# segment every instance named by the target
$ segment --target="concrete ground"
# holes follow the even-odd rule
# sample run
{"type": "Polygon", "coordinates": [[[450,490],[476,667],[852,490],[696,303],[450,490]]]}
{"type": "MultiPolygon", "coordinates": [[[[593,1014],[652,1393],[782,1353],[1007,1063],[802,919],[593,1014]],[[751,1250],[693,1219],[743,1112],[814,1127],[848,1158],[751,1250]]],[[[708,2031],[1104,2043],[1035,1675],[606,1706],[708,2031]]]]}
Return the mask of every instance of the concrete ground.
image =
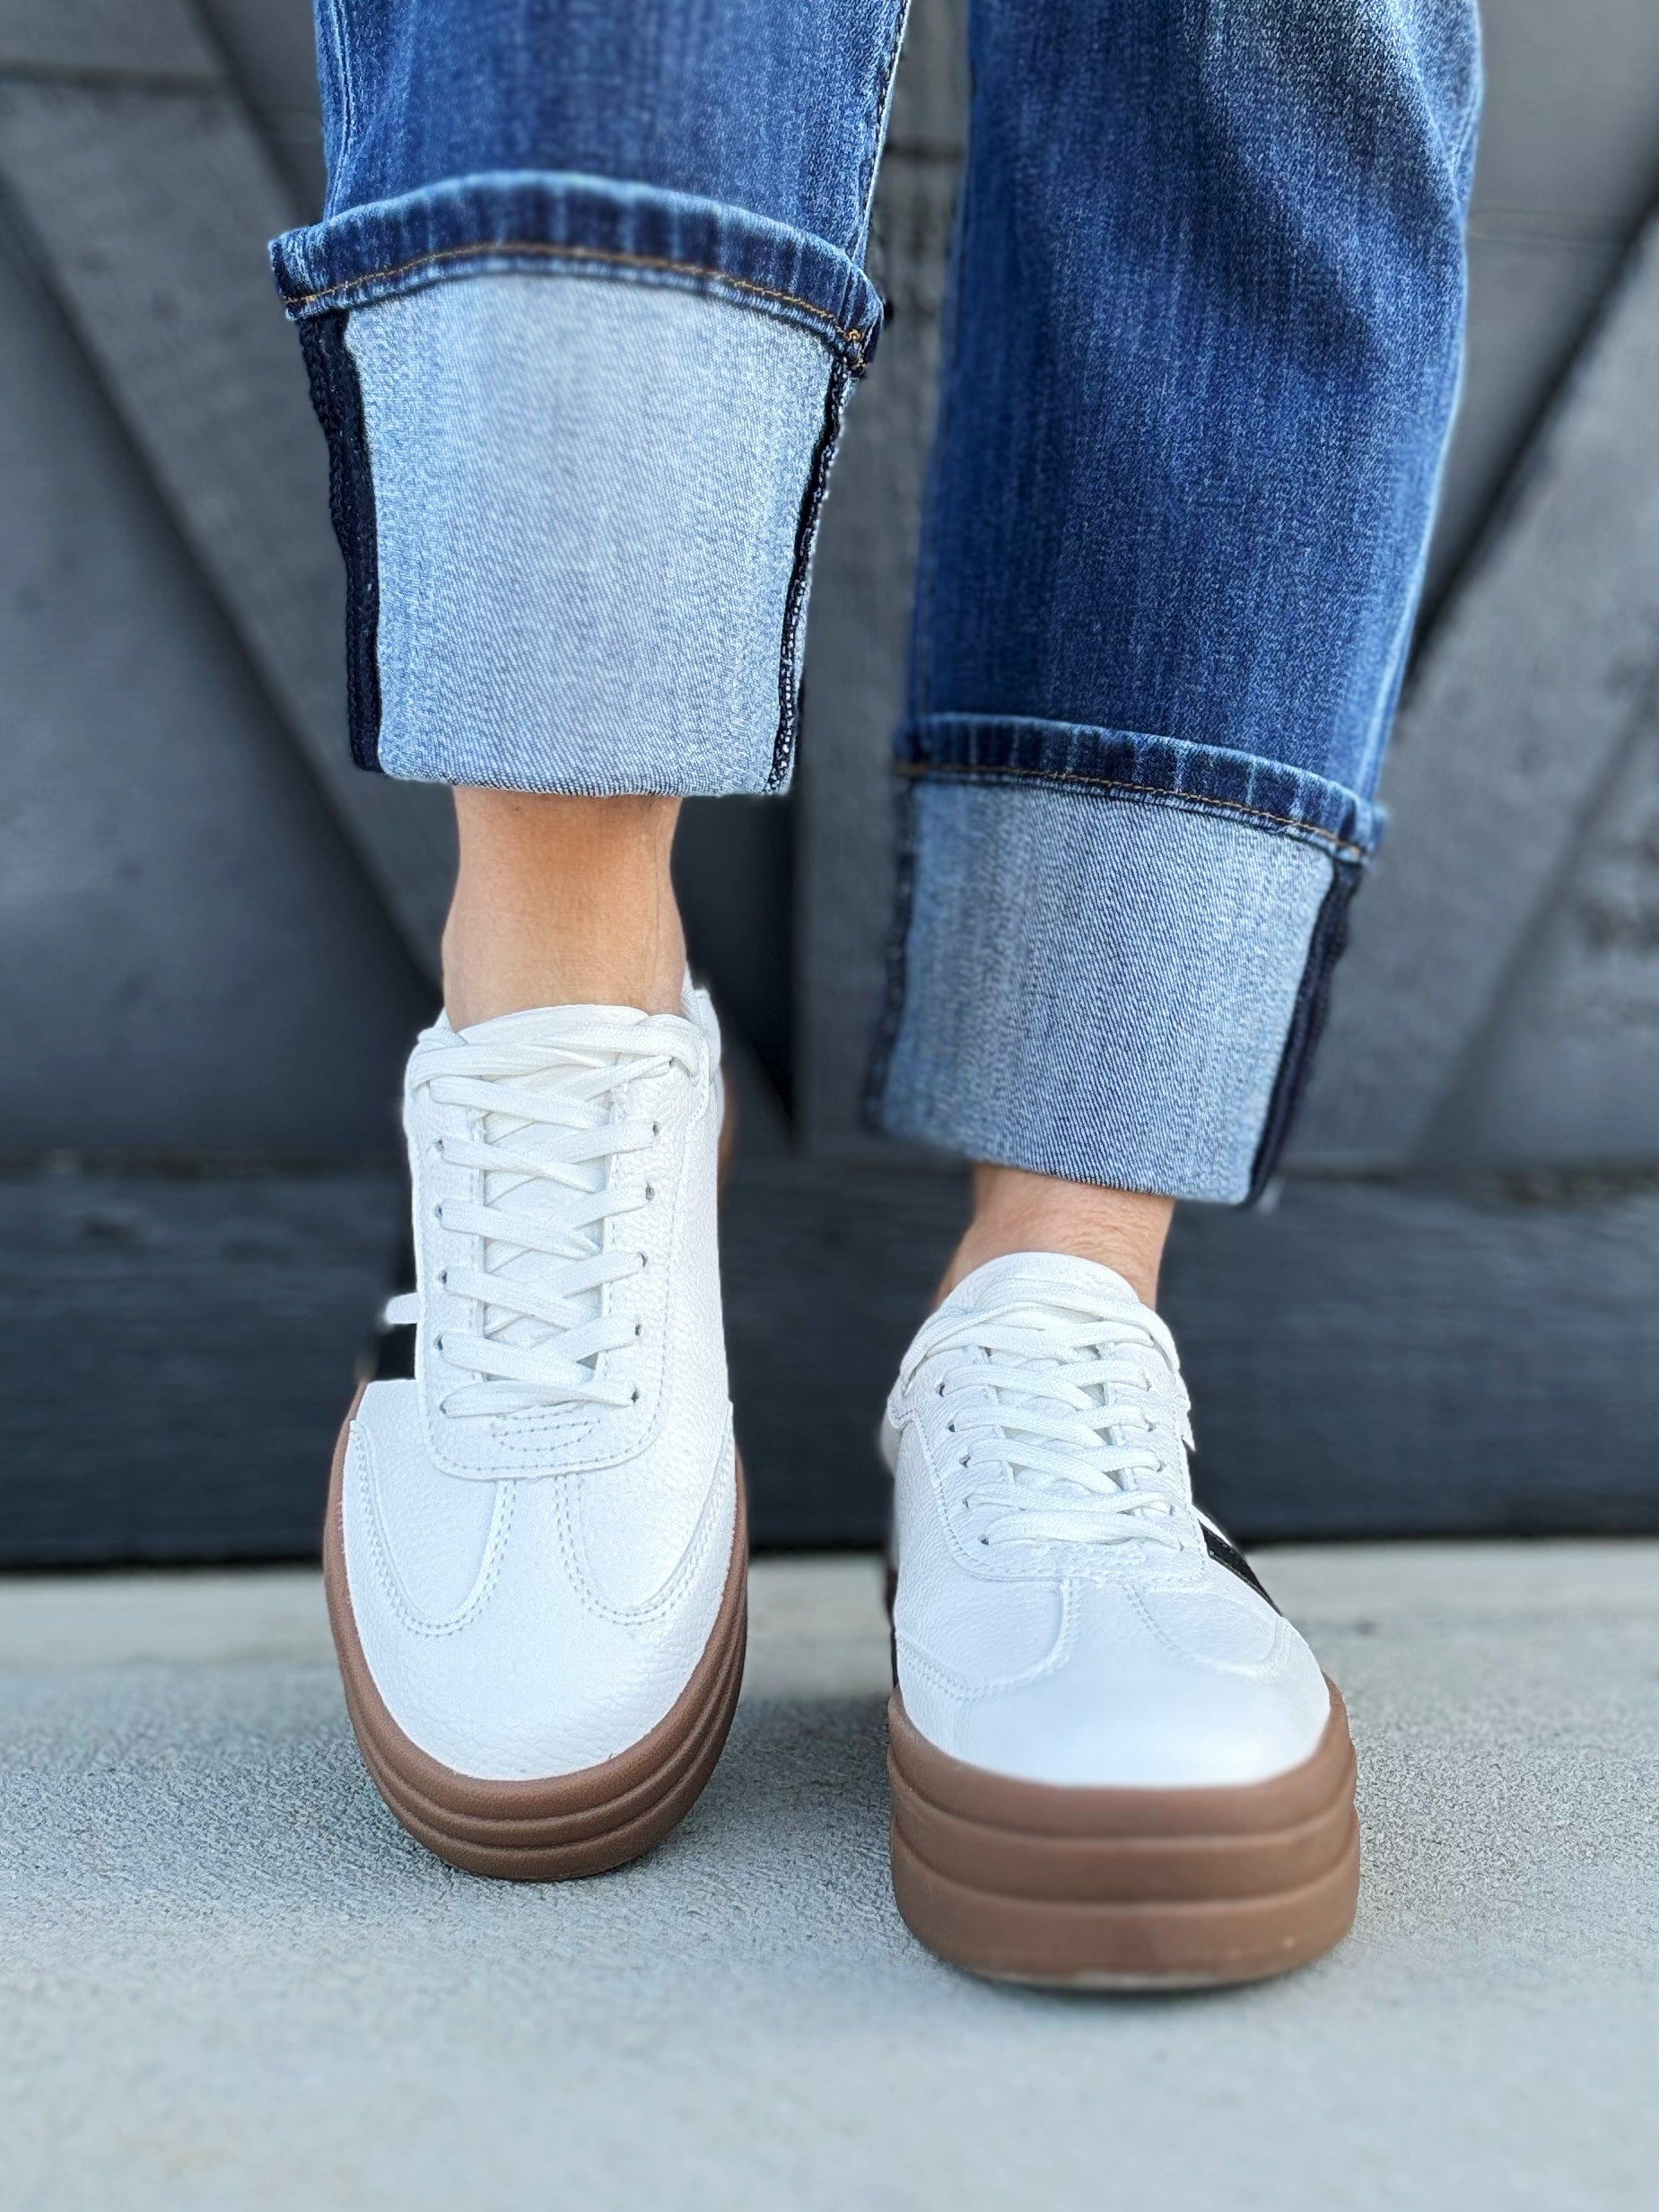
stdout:
{"type": "Polygon", "coordinates": [[[398,1832],[355,1763],[311,1574],[257,1572],[0,1581],[0,2205],[7,2212],[266,2208],[1436,2208],[1650,2207],[1659,2190],[1659,1543],[1599,1543],[1286,1549],[1258,1562],[1347,1692],[1360,1750],[1368,1864],[1359,1927],[1339,1954],[1293,1979],[1244,1992],[1157,1999],[1059,1998],[981,1986],[922,1954],[899,1924],[886,1885],[882,1723],[886,1643],[873,1559],[800,1559],[756,1567],[751,1671],[729,1749],[702,1805],[653,1858],[613,1876],[552,1890],[496,1884],[450,1873],[398,1832]]]}

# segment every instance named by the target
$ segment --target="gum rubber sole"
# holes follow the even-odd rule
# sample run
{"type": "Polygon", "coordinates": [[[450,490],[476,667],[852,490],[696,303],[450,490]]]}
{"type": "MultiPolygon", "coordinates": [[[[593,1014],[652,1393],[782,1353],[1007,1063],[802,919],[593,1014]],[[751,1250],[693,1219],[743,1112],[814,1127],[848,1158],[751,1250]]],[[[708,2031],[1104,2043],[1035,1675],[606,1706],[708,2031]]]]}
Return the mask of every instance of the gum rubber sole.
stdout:
{"type": "Polygon", "coordinates": [[[1316,1752],[1302,1766],[1260,1784],[1189,1788],[1071,1788],[1017,1780],[956,1761],[925,1740],[909,1721],[896,1690],[889,1706],[892,1881],[900,1912],[914,1936],[946,1962],[993,1979],[1057,1987],[1157,1990],[1218,1986],[1267,1978],[1311,1962],[1340,1942],[1354,1920],[1359,1870],[1354,1756],[1342,1701],[1332,1685],[1331,1718],[1316,1752]]]}
{"type": "Polygon", "coordinates": [[[638,1744],[593,1767],[546,1779],[494,1781],[467,1776],[432,1758],[397,1727],[373,1683],[352,1617],[344,1557],[341,1482],[354,1402],[336,1444],[323,1543],[325,1588],[349,1717],[366,1767],[384,1802],[408,1832],[444,1861],[470,1873],[511,1880],[554,1881],[606,1872],[646,1853],[682,1818],[706,1784],[726,1740],[740,1686],[746,1646],[747,1548],[744,1487],[739,1468],[731,1562],[713,1631],[687,1686],[665,1718],[638,1744]]]}

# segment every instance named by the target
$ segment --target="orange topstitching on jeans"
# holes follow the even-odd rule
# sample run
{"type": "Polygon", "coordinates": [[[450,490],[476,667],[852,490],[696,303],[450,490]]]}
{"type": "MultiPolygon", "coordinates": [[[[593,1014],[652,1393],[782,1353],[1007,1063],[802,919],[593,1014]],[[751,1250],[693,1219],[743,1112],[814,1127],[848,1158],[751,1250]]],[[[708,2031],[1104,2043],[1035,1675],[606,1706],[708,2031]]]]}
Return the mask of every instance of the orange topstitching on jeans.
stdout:
{"type": "Polygon", "coordinates": [[[911,777],[953,776],[965,778],[1001,776],[1015,780],[1032,780],[1121,792],[1149,798],[1180,800],[1196,806],[1236,811],[1256,820],[1289,829],[1365,862],[1370,858],[1367,849],[1313,825],[1240,801],[1204,792],[1139,783],[1130,781],[999,764],[940,763],[900,761],[895,764],[897,774],[911,777]]]}
{"type": "Polygon", "coordinates": [[[651,269],[700,277],[792,307],[828,327],[863,356],[870,334],[839,324],[832,314],[806,299],[715,267],[617,250],[544,241],[476,241],[461,247],[434,250],[398,264],[366,271],[332,284],[296,295],[291,304],[301,308],[338,296],[362,285],[395,278],[427,266],[464,258],[504,255],[524,255],[651,269]]]}

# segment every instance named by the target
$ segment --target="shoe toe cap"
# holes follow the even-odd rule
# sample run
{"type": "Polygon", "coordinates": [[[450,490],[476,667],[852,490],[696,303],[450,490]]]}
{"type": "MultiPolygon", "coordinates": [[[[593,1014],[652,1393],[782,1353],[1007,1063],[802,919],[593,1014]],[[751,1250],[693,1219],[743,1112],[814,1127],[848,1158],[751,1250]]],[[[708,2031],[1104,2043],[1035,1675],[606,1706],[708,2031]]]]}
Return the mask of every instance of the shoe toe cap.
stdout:
{"type": "Polygon", "coordinates": [[[1120,1683],[1108,1693],[1074,1674],[981,1701],[965,1715],[956,1731],[956,1756],[1017,1779],[1073,1787],[1173,1788],[1254,1784],[1289,1771],[1314,1754],[1330,1715],[1329,1691],[1314,1667],[1314,1683],[1229,1679],[1176,1683],[1166,1678],[1139,1691],[1120,1683]]]}
{"type": "Polygon", "coordinates": [[[441,1530],[408,1525],[408,1514],[427,1494],[402,1468],[397,1488],[376,1489],[374,1432],[366,1426],[349,1448],[343,1477],[340,1582],[335,1603],[388,1720],[417,1750],[455,1773],[477,1780],[532,1781],[575,1774],[631,1749],[667,1716],[689,1681],[714,1629],[730,1567],[736,1484],[717,1477],[691,1548],[653,1604],[626,1610],[607,1604],[587,1584],[571,1553],[566,1507],[554,1482],[484,1483],[439,1476],[437,1496],[456,1492],[449,1575],[428,1570],[424,1584],[450,1600],[441,1614],[421,1606],[403,1569],[408,1558],[444,1552],[441,1530]]]}
{"type": "Polygon", "coordinates": [[[1330,1690],[1314,1656],[1297,1631],[1263,1605],[1259,1624],[1227,1619],[1218,1650],[1199,1650],[1192,1635],[1176,1641],[1141,1604],[1085,1593],[1048,1665],[1017,1679],[951,1698],[920,1679],[915,1685],[920,1712],[905,1702],[915,1726],[959,1759],[1014,1779],[1072,1787],[1172,1788],[1253,1784],[1288,1772],[1314,1754],[1330,1716],[1330,1690]]]}

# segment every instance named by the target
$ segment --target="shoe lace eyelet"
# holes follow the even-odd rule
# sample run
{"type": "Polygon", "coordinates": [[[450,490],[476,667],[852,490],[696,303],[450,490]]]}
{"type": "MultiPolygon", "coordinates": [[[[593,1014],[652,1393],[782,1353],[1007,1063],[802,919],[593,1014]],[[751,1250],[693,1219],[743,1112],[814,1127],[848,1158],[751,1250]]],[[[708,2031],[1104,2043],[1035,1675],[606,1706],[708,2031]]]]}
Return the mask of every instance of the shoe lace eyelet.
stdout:
{"type": "Polygon", "coordinates": [[[636,1386],[632,1391],[630,1400],[630,1404],[636,1404],[640,1402],[642,1395],[640,1388],[636,1386]]]}

